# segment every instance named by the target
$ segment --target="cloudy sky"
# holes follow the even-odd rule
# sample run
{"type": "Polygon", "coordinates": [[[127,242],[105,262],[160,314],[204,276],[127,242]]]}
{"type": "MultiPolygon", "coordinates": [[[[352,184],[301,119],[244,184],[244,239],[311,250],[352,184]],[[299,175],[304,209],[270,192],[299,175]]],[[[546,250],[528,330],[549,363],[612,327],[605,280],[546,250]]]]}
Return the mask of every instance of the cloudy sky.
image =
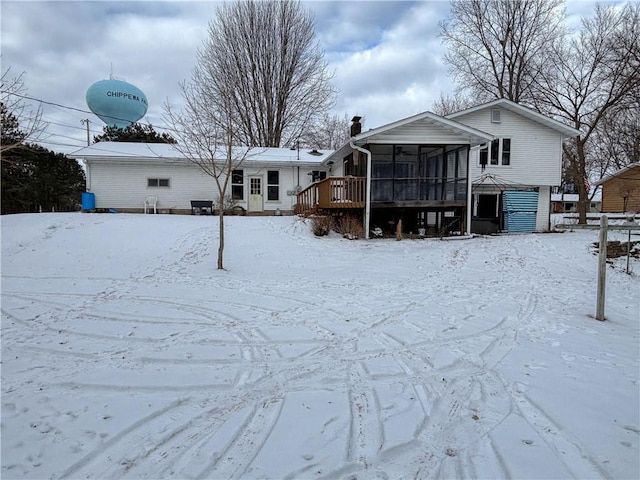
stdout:
{"type": "MultiPolygon", "coordinates": [[[[3,73],[8,67],[15,76],[23,72],[27,95],[42,101],[43,117],[48,124],[47,137],[41,142],[46,148],[67,153],[86,145],[86,128],[80,120],[90,119],[91,137],[102,132],[103,123],[88,111],[84,95],[91,84],[113,75],[134,84],[144,92],[149,102],[148,113],[141,121],[153,124],[158,131],[163,131],[163,102],[180,105],[179,82],[188,79],[194,64],[196,52],[206,37],[208,23],[214,14],[216,3],[187,1],[1,1],[1,60],[3,73]]],[[[333,81],[339,93],[333,113],[365,116],[365,128],[373,128],[431,108],[441,92],[451,93],[454,89],[442,59],[444,51],[439,38],[439,22],[447,17],[449,9],[448,1],[314,1],[303,3],[315,16],[316,36],[335,75],[333,81]]],[[[577,25],[581,15],[590,16],[594,5],[592,1],[571,0],[566,4],[570,24],[577,25]]]]}

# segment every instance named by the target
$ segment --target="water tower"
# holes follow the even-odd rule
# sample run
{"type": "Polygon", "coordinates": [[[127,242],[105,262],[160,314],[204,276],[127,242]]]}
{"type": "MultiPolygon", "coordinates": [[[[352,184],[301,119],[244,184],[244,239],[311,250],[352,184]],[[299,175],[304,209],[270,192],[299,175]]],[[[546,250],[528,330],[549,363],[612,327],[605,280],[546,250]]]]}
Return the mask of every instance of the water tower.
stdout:
{"type": "Polygon", "coordinates": [[[147,99],[143,92],[135,86],[124,81],[111,78],[108,80],[102,80],[95,83],[88,88],[86,95],[86,102],[91,111],[109,126],[114,126],[120,128],[125,128],[131,124],[136,122],[146,114],[148,107],[147,99]]]}

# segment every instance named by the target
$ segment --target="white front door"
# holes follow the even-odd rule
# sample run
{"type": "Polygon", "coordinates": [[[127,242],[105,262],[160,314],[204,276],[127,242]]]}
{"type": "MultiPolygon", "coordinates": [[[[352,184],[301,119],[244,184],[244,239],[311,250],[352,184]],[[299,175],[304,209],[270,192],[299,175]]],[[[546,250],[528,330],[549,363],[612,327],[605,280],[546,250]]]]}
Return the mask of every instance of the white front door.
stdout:
{"type": "Polygon", "coordinates": [[[262,212],[263,210],[262,177],[249,177],[249,187],[248,212],[262,212]]]}

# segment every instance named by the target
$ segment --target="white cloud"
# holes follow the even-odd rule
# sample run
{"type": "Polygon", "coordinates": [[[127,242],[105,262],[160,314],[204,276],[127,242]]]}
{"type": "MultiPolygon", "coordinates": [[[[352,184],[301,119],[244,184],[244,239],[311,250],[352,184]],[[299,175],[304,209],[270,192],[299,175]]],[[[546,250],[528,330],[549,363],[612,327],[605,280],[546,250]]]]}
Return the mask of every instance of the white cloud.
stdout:
{"type": "MultiPolygon", "coordinates": [[[[215,11],[215,3],[207,2],[144,1],[128,2],[95,1],[31,2],[2,0],[2,65],[16,73],[24,72],[29,96],[86,111],[85,94],[91,83],[109,77],[112,66],[114,75],[135,84],[147,95],[150,107],[144,120],[159,128],[162,124],[162,106],[166,99],[176,106],[181,103],[178,83],[189,78],[199,48],[207,34],[208,23],[215,11]]],[[[315,17],[316,35],[331,70],[335,72],[334,82],[339,93],[333,113],[364,116],[369,129],[430,108],[442,91],[449,93],[454,89],[442,60],[444,49],[438,37],[440,21],[446,17],[449,7],[447,2],[312,1],[305,3],[315,17]]],[[[84,118],[92,119],[92,135],[101,133],[102,124],[93,114],[44,105],[45,119],[53,123],[49,130],[52,142],[68,145],[45,145],[60,151],[71,151],[86,144],[86,133],[79,121],[84,118]]],[[[592,11],[594,3],[571,0],[566,7],[571,19],[592,11]]]]}

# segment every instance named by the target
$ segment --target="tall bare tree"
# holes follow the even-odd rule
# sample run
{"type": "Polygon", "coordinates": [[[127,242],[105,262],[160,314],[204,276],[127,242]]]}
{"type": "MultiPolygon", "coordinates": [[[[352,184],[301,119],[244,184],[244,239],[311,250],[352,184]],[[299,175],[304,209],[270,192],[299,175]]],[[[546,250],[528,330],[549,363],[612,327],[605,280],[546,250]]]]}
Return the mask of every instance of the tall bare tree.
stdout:
{"type": "Polygon", "coordinates": [[[452,95],[446,95],[442,92],[439,99],[435,100],[432,106],[432,111],[439,115],[444,116],[473,107],[473,106],[477,105],[477,101],[473,101],[471,98],[464,96],[461,92],[457,92],[452,95]]]}
{"type": "Polygon", "coordinates": [[[210,84],[206,80],[207,71],[202,64],[198,64],[193,71],[191,83],[184,82],[180,85],[184,106],[182,111],[175,110],[167,101],[164,106],[165,120],[172,126],[172,134],[179,142],[173,146],[205,174],[214,179],[218,197],[219,239],[217,261],[217,269],[224,269],[223,256],[225,243],[224,216],[224,205],[233,171],[239,168],[249,153],[251,147],[243,147],[233,120],[236,114],[231,98],[216,97],[215,104],[211,98],[210,84]],[[213,104],[217,109],[212,109],[213,104]]]}
{"type": "Polygon", "coordinates": [[[440,24],[441,31],[440,35],[448,51],[444,58],[458,87],[478,103],[498,98],[506,98],[515,102],[524,102],[532,97],[532,87],[539,72],[546,69],[545,54],[564,33],[563,21],[564,17],[563,0],[452,0],[450,17],[440,24]]]}
{"type": "Polygon", "coordinates": [[[299,138],[306,127],[332,106],[335,95],[322,50],[314,39],[314,22],[310,12],[297,1],[265,1],[242,0],[232,3],[223,3],[217,8],[215,17],[209,24],[209,35],[198,57],[202,72],[207,80],[208,97],[213,105],[230,100],[234,108],[233,125],[245,145],[275,147],[287,145],[299,138]]]}
{"type": "Polygon", "coordinates": [[[569,171],[579,194],[578,210],[580,223],[585,223],[589,202],[588,192],[586,186],[593,165],[597,163],[593,153],[611,154],[590,148],[600,129],[623,110],[640,86],[640,4],[627,3],[622,9],[597,5],[593,18],[583,19],[582,28],[578,35],[556,45],[548,54],[548,62],[553,67],[538,78],[535,99],[538,110],[548,113],[568,122],[582,133],[572,141],[563,146],[565,156],[568,161],[569,171]]]}
{"type": "Polygon", "coordinates": [[[20,147],[26,148],[28,143],[34,143],[40,139],[46,128],[46,124],[42,121],[42,110],[41,105],[34,109],[26,101],[26,91],[23,74],[12,76],[11,69],[7,68],[2,74],[0,81],[0,108],[2,115],[2,133],[0,141],[0,154],[20,147]]]}
{"type": "Polygon", "coordinates": [[[311,148],[328,149],[338,149],[349,141],[350,122],[346,113],[343,117],[336,115],[325,114],[321,117],[316,119],[302,134],[300,138],[301,145],[311,148]]]}

